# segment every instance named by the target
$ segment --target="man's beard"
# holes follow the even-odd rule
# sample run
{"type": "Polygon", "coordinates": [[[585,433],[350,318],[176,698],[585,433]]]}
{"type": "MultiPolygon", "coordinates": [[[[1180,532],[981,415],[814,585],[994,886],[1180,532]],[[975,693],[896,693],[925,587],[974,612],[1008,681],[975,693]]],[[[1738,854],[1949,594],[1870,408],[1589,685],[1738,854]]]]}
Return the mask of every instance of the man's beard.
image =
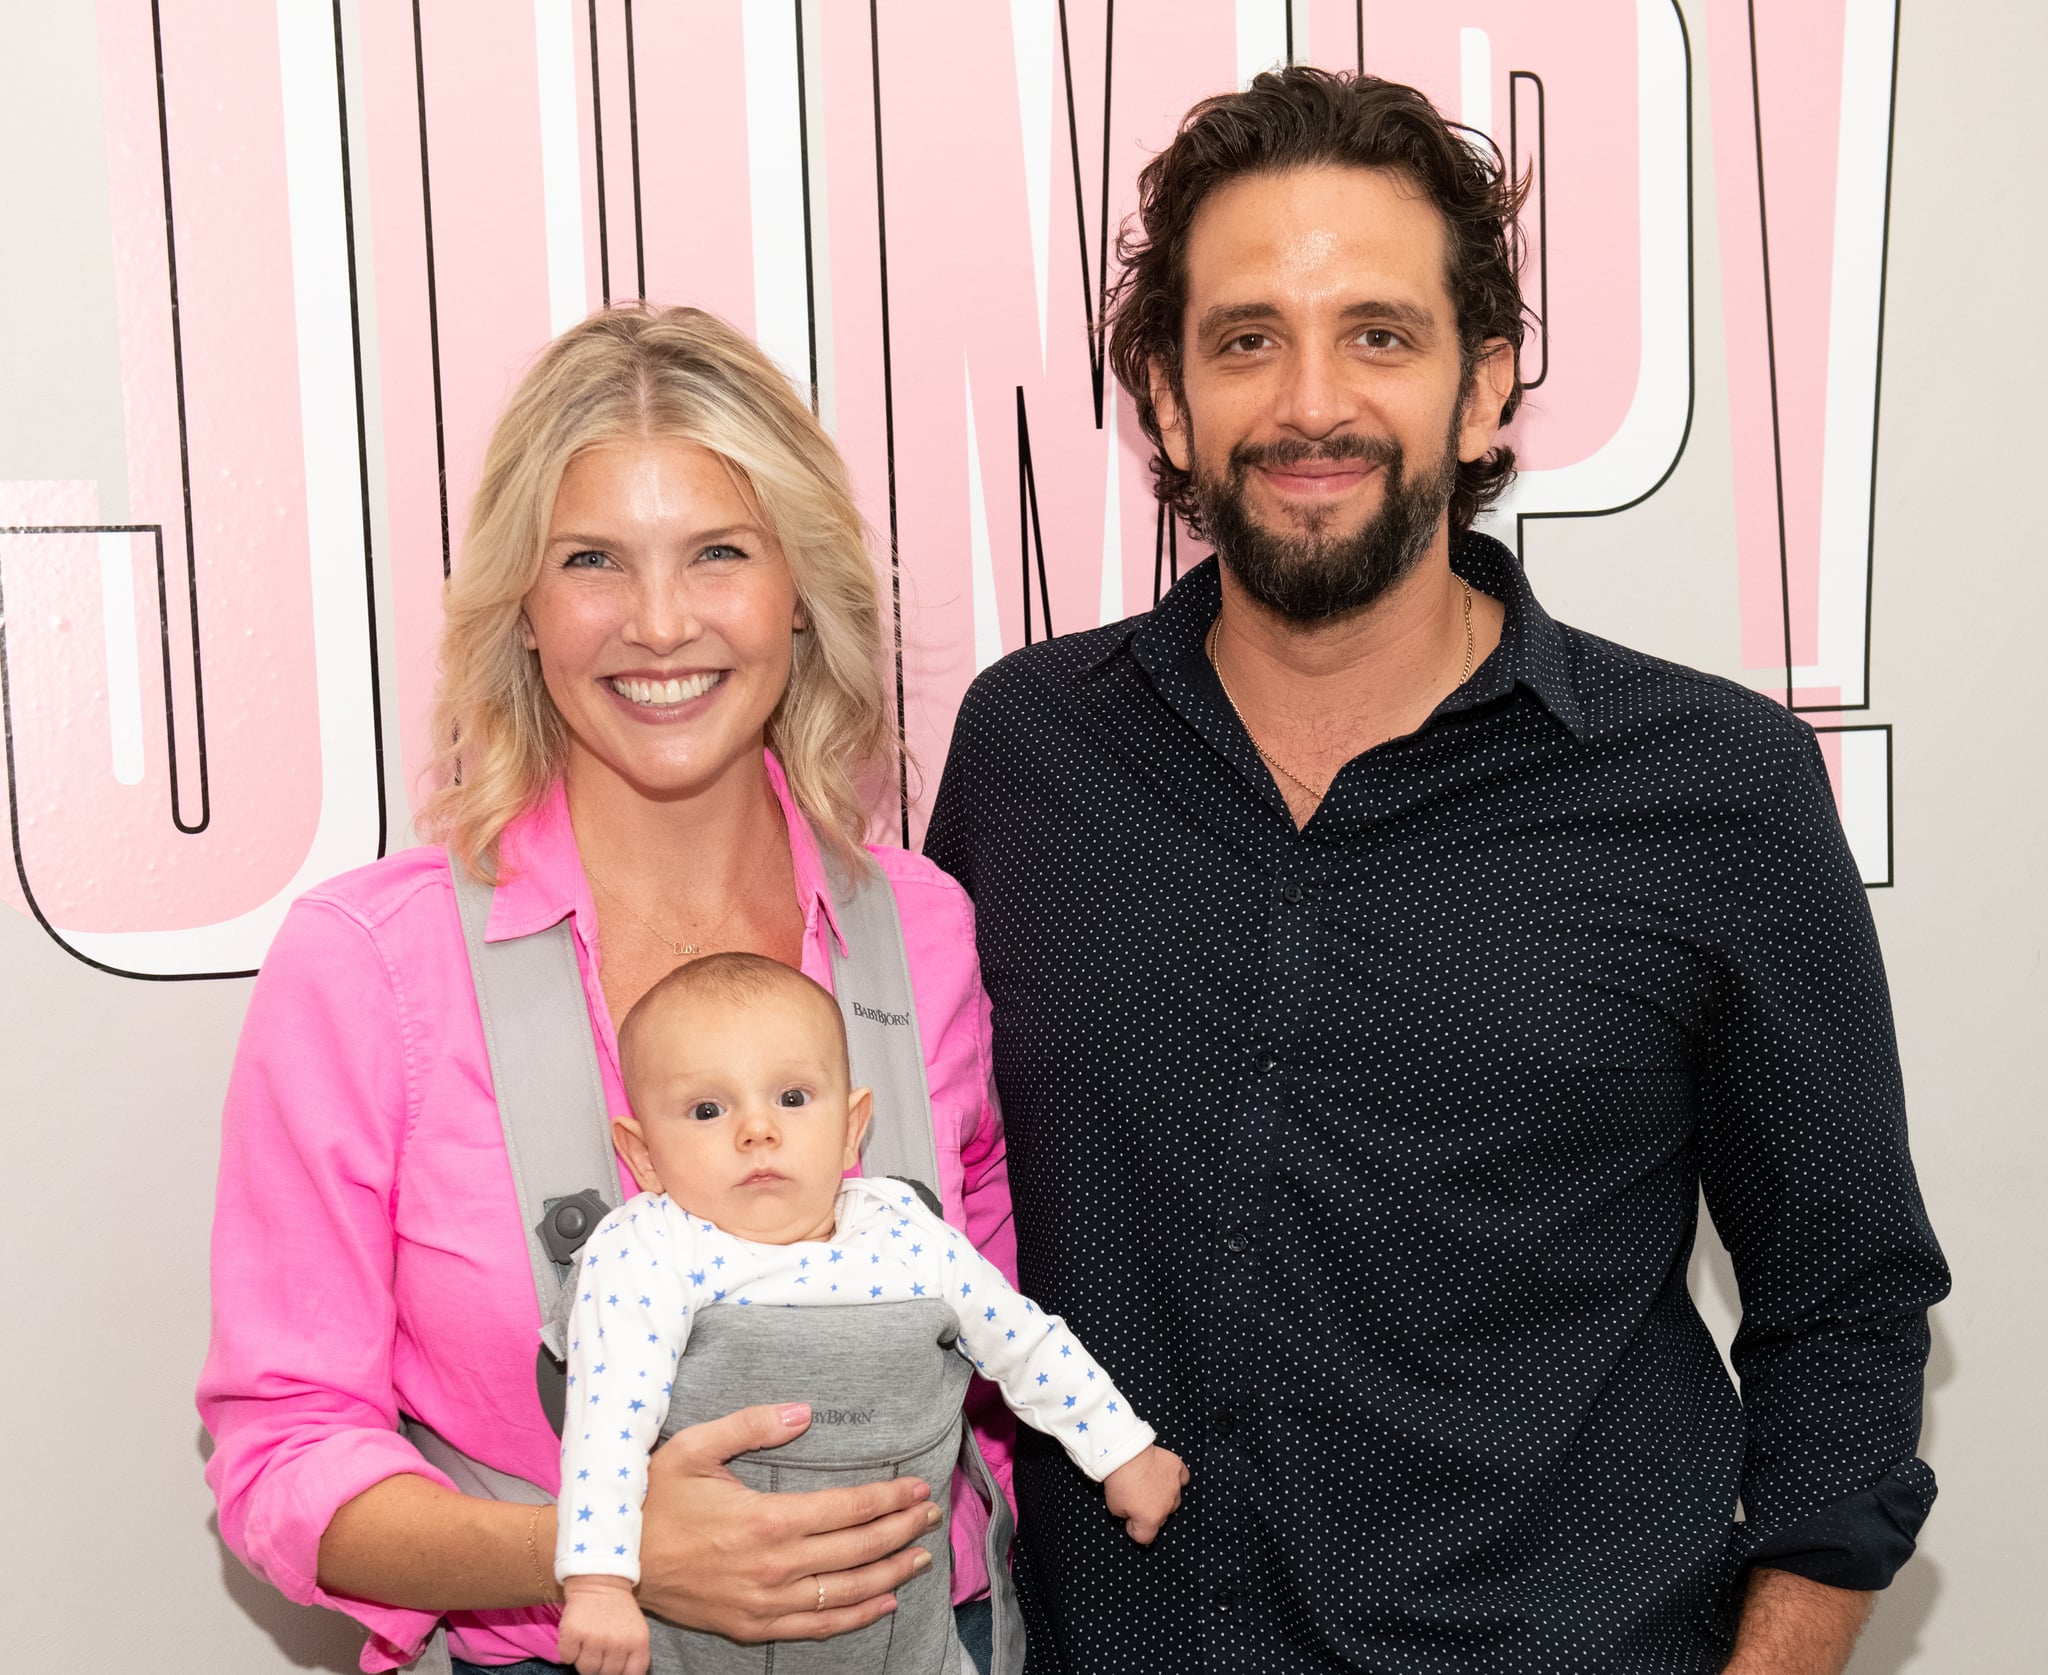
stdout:
{"type": "Polygon", "coordinates": [[[1406,471],[1404,450],[1392,438],[1344,434],[1317,443],[1299,439],[1235,446],[1220,479],[1194,466],[1194,487],[1200,523],[1221,559],[1250,596],[1292,622],[1313,622],[1359,610],[1373,603],[1415,568],[1428,548],[1448,508],[1460,464],[1458,415],[1454,413],[1444,452],[1426,471],[1411,478],[1406,471]],[[1262,466],[1287,467],[1307,461],[1360,461],[1379,466],[1385,475],[1381,505],[1356,532],[1344,536],[1326,531],[1333,508],[1310,509],[1296,533],[1276,533],[1253,520],[1245,494],[1249,471],[1262,466]]]}

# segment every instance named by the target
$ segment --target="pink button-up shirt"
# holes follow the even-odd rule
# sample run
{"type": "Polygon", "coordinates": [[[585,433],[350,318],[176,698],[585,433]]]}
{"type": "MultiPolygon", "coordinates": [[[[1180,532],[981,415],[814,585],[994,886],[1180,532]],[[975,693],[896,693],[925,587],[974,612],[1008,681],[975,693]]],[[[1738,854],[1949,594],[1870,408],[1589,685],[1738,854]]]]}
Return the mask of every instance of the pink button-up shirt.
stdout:
{"type": "MultiPolygon", "coordinates": [[[[213,1333],[198,1404],[216,1447],[207,1467],[228,1545],[290,1599],[348,1611],[371,1630],[362,1667],[378,1671],[409,1661],[434,1626],[432,1614],[333,1597],[316,1583],[318,1541],[336,1509],[375,1483],[404,1472],[446,1483],[396,1431],[400,1412],[419,1418],[472,1457],[552,1491],[558,1486],[558,1445],[534,1391],[538,1310],[445,852],[418,847],[312,890],[290,910],[256,983],[228,1092],[213,1244],[213,1333]]],[[[971,903],[952,879],[913,853],[880,848],[873,855],[896,893],[928,1070],[944,1213],[1014,1281],[1015,1255],[1003,1133],[990,1090],[988,1005],[978,975],[971,903]]],[[[600,986],[597,921],[560,786],[506,829],[488,940],[515,937],[570,918],[610,1110],[626,1111],[614,1026],[600,986]]],[[[839,935],[816,844],[772,756],[767,771],[787,821],[804,924],[802,970],[830,987],[827,938],[839,935]]],[[[451,1615],[454,1651],[484,1664],[556,1655],[556,1612],[537,1608],[451,1615]]],[[[956,1601],[986,1591],[983,1508],[958,1481],[953,1496],[956,1601]]],[[[1007,1416],[1000,1409],[984,1450],[1008,1490],[1007,1416]]]]}

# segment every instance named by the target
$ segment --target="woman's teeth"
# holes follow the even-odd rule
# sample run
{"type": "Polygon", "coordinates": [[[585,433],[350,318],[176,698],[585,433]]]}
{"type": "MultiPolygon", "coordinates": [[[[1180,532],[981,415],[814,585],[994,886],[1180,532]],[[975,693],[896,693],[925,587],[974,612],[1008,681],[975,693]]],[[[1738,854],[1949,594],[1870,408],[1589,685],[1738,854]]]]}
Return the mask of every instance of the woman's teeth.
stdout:
{"type": "Polygon", "coordinates": [[[608,683],[616,693],[634,703],[645,707],[675,705],[700,697],[716,685],[721,677],[719,673],[704,673],[684,678],[654,681],[631,678],[611,678],[608,683]]]}

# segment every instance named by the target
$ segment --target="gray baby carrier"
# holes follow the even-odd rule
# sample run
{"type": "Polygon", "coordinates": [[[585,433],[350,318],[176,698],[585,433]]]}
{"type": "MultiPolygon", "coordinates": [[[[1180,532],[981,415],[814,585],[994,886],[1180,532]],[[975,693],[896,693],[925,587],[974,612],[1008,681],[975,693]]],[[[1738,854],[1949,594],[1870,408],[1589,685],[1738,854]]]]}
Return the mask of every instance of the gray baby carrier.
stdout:
{"type": "MultiPolygon", "coordinates": [[[[736,1457],[729,1467],[750,1488],[780,1493],[922,1475],[947,1519],[920,1539],[934,1565],[898,1591],[898,1610],[865,1629],[824,1641],[751,1646],[651,1619],[653,1675],[841,1675],[958,1675],[972,1668],[952,1628],[950,1504],[954,1468],[964,1471],[990,1509],[985,1552],[994,1612],[993,1675],[1021,1675],[1025,1638],[1007,1562],[1013,1526],[1006,1501],[960,1412],[971,1369],[953,1347],[959,1325],[949,1305],[937,1300],[893,1305],[705,1311],[676,1373],[663,1435],[762,1401],[809,1401],[813,1424],[790,1444],[736,1457]]],[[[535,1373],[543,1407],[558,1432],[564,1405],[560,1298],[578,1248],[620,1196],[602,1084],[569,922],[498,943],[483,939],[494,893],[451,858],[451,869],[543,1323],[535,1373]]],[[[896,902],[888,881],[875,870],[850,883],[832,870],[833,901],[846,952],[828,935],[834,988],[846,1024],[853,1082],[874,1089],[874,1115],[862,1152],[864,1174],[903,1178],[933,1202],[938,1177],[929,1095],[896,902]]],[[[536,1485],[482,1465],[410,1418],[405,1433],[465,1493],[538,1505],[554,1499],[536,1485]]],[[[409,1669],[443,1675],[452,1667],[443,1629],[409,1669]]]]}

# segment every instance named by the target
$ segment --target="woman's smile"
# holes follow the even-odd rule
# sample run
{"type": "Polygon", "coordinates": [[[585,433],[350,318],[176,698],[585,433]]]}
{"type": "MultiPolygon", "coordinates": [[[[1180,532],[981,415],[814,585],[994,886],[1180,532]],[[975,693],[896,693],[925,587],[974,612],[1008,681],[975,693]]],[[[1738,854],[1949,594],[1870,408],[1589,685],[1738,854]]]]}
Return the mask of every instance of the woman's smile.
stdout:
{"type": "Polygon", "coordinates": [[[616,694],[643,708],[674,708],[706,695],[724,677],[722,672],[665,677],[608,676],[608,683],[616,694]]]}

